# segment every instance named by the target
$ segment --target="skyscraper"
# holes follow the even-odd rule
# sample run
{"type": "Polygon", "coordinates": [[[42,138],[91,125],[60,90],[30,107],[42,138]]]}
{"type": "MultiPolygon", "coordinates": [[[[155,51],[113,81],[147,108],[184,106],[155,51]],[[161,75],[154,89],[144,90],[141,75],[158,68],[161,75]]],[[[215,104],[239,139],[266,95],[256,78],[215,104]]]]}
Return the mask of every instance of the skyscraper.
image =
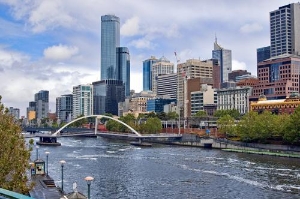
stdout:
{"type": "Polygon", "coordinates": [[[174,64],[169,61],[166,57],[162,56],[157,62],[152,65],[151,73],[152,83],[152,90],[156,95],[157,93],[157,79],[158,75],[167,74],[175,73],[174,72],[174,64]]]}
{"type": "Polygon", "coordinates": [[[116,51],[117,55],[117,72],[118,76],[117,79],[122,81],[125,87],[125,97],[130,96],[130,58],[129,51],[127,47],[117,47],[116,51]]]}
{"type": "Polygon", "coordinates": [[[97,115],[106,113],[110,113],[114,115],[118,115],[118,103],[121,102],[125,101],[125,87],[122,81],[120,80],[100,80],[102,81],[93,82],[93,104],[93,114],[97,115]]]}
{"type": "Polygon", "coordinates": [[[158,61],[159,60],[154,57],[154,56],[150,56],[152,57],[144,61],[143,62],[143,91],[148,91],[152,90],[152,65],[158,61]]]}
{"type": "Polygon", "coordinates": [[[276,10],[270,12],[270,30],[271,52],[271,57],[287,53],[290,54],[300,55],[300,2],[294,3],[280,7],[276,10]]]}
{"type": "Polygon", "coordinates": [[[116,79],[117,79],[117,66],[116,59],[117,55],[116,52],[116,48],[120,46],[120,21],[119,17],[112,15],[105,15],[101,17],[101,80],[116,79]]]}
{"type": "Polygon", "coordinates": [[[49,91],[43,90],[42,90],[37,93],[36,93],[34,97],[35,97],[36,106],[35,108],[36,114],[36,118],[39,119],[46,118],[48,117],[49,109],[49,91]]]}
{"type": "Polygon", "coordinates": [[[213,59],[217,59],[219,61],[220,69],[220,73],[221,83],[229,81],[228,76],[228,75],[232,70],[232,59],[231,50],[228,50],[221,47],[217,42],[217,39],[214,44],[214,49],[212,52],[212,57],[213,59]]]}

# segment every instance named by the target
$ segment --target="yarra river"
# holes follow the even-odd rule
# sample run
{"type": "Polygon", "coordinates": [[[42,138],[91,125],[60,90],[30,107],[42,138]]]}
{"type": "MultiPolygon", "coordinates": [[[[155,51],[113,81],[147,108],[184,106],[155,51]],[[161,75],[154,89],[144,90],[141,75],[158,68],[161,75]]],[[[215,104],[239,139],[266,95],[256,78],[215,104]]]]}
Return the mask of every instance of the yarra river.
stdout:
{"type": "MultiPolygon", "coordinates": [[[[223,198],[229,199],[238,198],[242,199],[253,198],[257,199],[262,198],[281,199],[300,198],[300,160],[296,159],[226,152],[219,150],[212,150],[200,148],[157,145],[147,148],[132,147],[129,143],[99,138],[65,138],[57,139],[63,146],[57,147],[40,146],[38,150],[40,158],[46,160],[45,151],[49,151],[49,174],[55,181],[57,185],[61,187],[61,171],[60,160],[65,160],[64,173],[64,190],[68,193],[73,191],[73,183],[77,182],[78,191],[87,195],[87,185],[83,178],[91,175],[94,179],[91,185],[91,198],[120,199],[132,198],[136,199],[153,198],[163,199],[168,198],[172,199],[201,198],[218,199],[223,198]]],[[[36,158],[36,150],[32,151],[32,157],[36,158]]]]}

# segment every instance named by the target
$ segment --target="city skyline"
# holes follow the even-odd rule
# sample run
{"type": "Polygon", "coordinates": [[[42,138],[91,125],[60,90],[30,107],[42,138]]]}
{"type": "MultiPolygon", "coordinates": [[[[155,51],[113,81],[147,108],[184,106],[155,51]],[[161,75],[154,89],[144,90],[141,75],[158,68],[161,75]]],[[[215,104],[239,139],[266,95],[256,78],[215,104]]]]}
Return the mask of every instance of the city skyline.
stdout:
{"type": "Polygon", "coordinates": [[[129,47],[131,63],[131,88],[138,92],[142,90],[142,79],[143,61],[152,56],[160,57],[164,56],[176,65],[175,50],[181,62],[193,58],[210,59],[214,41],[216,36],[220,45],[232,51],[233,69],[246,69],[256,75],[256,49],[262,47],[270,45],[269,13],[284,5],[298,1],[287,2],[282,0],[272,1],[263,1],[253,0],[251,4],[241,1],[232,1],[228,2],[219,0],[213,1],[189,1],[185,2],[177,1],[166,1],[162,2],[144,1],[140,4],[130,0],[118,2],[118,7],[114,7],[117,1],[101,1],[96,5],[90,1],[78,2],[71,6],[69,1],[35,1],[21,2],[0,0],[0,24],[2,30],[0,34],[0,89],[5,105],[20,108],[21,115],[25,115],[25,110],[28,102],[32,100],[32,95],[40,90],[49,90],[51,112],[55,112],[55,98],[71,92],[74,85],[85,84],[100,80],[99,72],[100,58],[100,30],[101,16],[112,13],[120,18],[121,37],[120,45],[129,47]]]}

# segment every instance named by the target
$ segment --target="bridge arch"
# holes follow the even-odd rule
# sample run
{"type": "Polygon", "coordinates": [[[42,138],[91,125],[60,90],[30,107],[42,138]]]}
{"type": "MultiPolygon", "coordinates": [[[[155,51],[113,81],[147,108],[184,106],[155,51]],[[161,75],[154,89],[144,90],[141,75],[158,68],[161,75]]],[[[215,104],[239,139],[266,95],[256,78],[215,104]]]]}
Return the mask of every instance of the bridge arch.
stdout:
{"type": "MultiPolygon", "coordinates": [[[[77,118],[66,124],[55,132],[55,133],[51,135],[56,136],[64,129],[64,128],[73,123],[79,120],[86,118],[90,118],[95,117],[97,122],[97,119],[104,118],[111,119],[118,122],[122,124],[128,128],[134,133],[138,136],[143,136],[127,124],[119,120],[109,116],[103,115],[87,115],[89,116],[85,116],[78,118],[77,118]]],[[[97,128],[97,125],[95,125],[95,128],[97,128]]]]}

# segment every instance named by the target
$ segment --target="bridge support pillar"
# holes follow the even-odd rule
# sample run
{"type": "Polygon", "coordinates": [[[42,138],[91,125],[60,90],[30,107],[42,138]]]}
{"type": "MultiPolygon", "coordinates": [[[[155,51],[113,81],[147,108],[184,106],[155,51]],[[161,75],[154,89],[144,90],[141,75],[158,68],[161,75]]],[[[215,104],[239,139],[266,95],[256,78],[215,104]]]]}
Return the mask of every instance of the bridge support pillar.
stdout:
{"type": "Polygon", "coordinates": [[[95,136],[97,133],[98,121],[98,117],[95,117],[95,136]]]}

